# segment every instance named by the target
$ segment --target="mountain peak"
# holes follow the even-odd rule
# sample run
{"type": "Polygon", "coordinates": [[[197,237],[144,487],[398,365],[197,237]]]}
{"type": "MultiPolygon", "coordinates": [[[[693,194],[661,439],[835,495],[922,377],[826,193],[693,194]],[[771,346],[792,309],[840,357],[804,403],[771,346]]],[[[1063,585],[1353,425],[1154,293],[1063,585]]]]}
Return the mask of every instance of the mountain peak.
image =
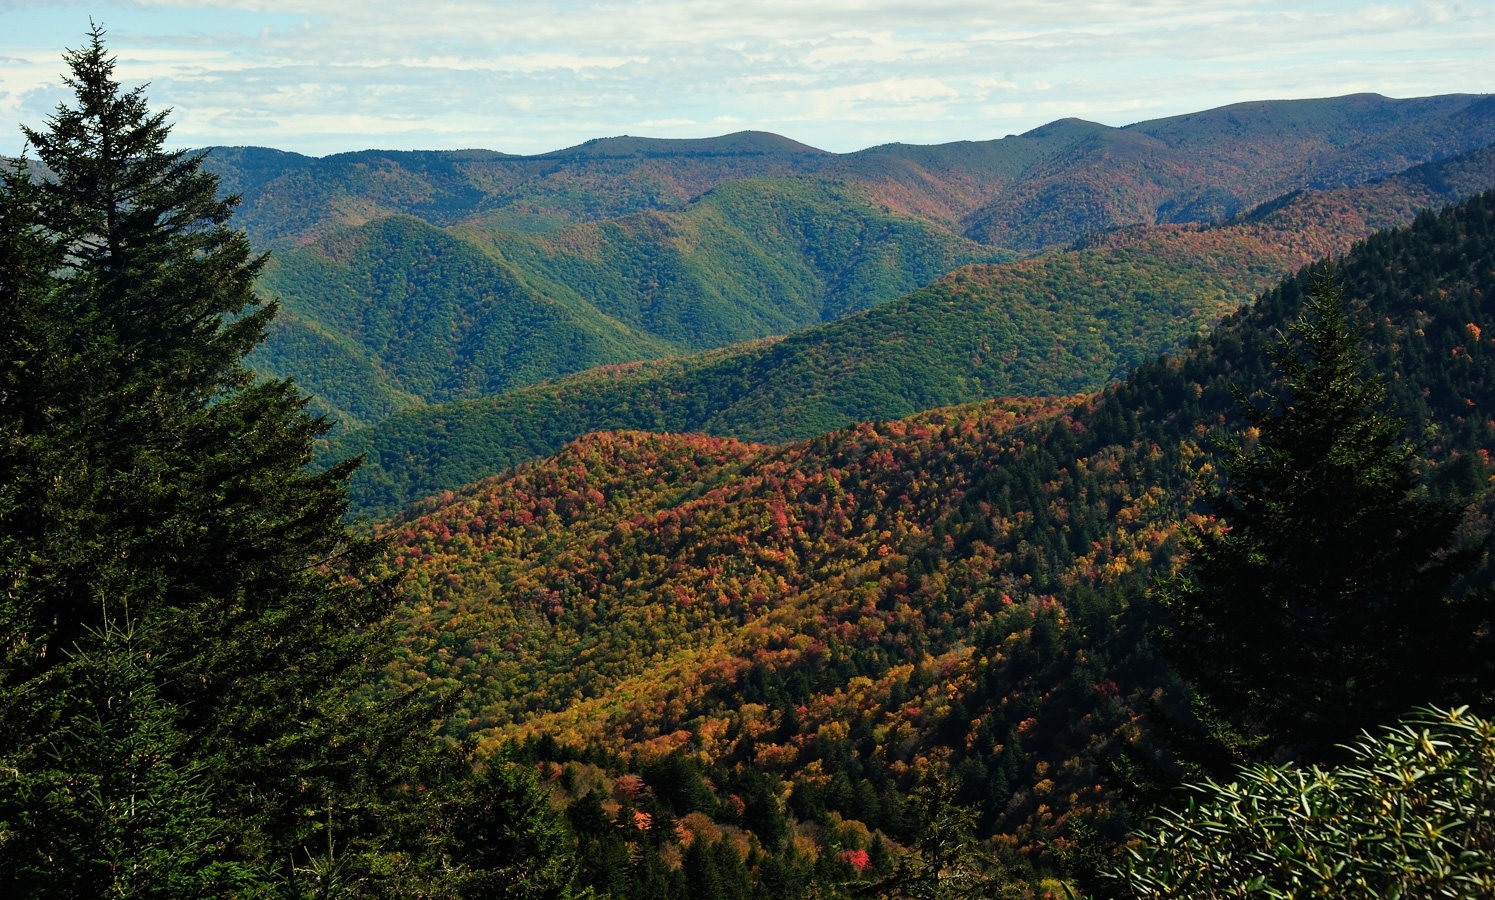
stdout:
{"type": "Polygon", "coordinates": [[[773,133],[758,131],[743,131],[714,137],[689,139],[653,138],[627,135],[589,140],[580,145],[535,156],[539,159],[575,159],[720,156],[828,156],[827,152],[773,133]]]}

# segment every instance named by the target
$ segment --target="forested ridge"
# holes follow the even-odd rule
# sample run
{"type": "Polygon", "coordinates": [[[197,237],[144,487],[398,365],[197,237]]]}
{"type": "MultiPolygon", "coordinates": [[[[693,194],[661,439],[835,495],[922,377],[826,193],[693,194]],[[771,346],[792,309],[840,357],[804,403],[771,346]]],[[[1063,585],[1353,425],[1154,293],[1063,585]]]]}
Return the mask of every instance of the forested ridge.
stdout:
{"type": "Polygon", "coordinates": [[[321,239],[309,247],[276,253],[259,282],[262,292],[278,298],[283,311],[252,364],[268,372],[294,375],[345,428],[376,420],[403,406],[488,396],[557,375],[597,366],[686,353],[811,327],[900,296],[968,262],[1009,260],[1014,254],[976,244],[919,219],[892,215],[872,206],[857,188],[834,183],[762,178],[728,182],[677,210],[645,213],[536,235],[475,226],[440,229],[410,217],[386,217],[321,239]]]}
{"type": "MultiPolygon", "coordinates": [[[[689,799],[635,767],[673,750],[720,786],[768,773],[806,840],[850,841],[854,821],[900,840],[910,836],[905,801],[931,763],[947,763],[997,845],[1037,854],[1077,819],[1115,833],[1114,800],[1095,761],[1135,735],[1149,699],[1178,705],[1182,690],[1148,639],[1161,620],[1147,592],[1153,578],[1172,569],[1179,526],[1200,520],[1197,479],[1216,470],[1208,434],[1237,420],[1233,391],[1278,390],[1267,351],[1298,310],[1314,274],[1306,269],[1175,356],[1144,364],[1120,385],[1052,411],[1039,402],[991,402],[854,428],[774,449],[694,436],[598,434],[569,445],[556,457],[418,505],[390,524],[392,561],[415,572],[416,597],[404,608],[394,683],[464,686],[454,732],[528,736],[539,759],[569,766],[584,787],[634,774],[655,787],[650,815],[704,814],[720,827],[747,827],[720,790],[689,799]]],[[[1422,443],[1420,468],[1433,493],[1470,503],[1465,538],[1487,534],[1491,387],[1490,300],[1495,284],[1495,193],[1359,243],[1334,269],[1369,329],[1369,358],[1422,443]]]]}
{"type": "Polygon", "coordinates": [[[611,367],[489,398],[405,411],[375,426],[337,437],[323,454],[327,460],[365,453],[368,461],[352,482],[356,509],[381,516],[432,492],[452,489],[518,462],[552,453],[566,441],[592,431],[618,429],[704,433],[762,442],[802,439],[860,421],[901,418],[917,411],[998,396],[1093,392],[1158,352],[1181,347],[1194,335],[1299,265],[1346,249],[1373,230],[1409,221],[1418,211],[1495,187],[1495,151],[1486,149],[1358,187],[1290,195],[1236,220],[1212,226],[1145,226],[1100,233],[1067,250],[1020,263],[961,268],[930,286],[871,310],[776,342],[641,366],[611,367]]]}
{"type": "Polygon", "coordinates": [[[1212,221],[1235,215],[1296,188],[1337,188],[1396,173],[1412,165],[1476,149],[1495,141],[1495,111],[1488,96],[1454,95],[1400,100],[1369,94],[1311,100],[1255,101],[1117,128],[1077,119],[1062,119],[1020,135],[928,146],[891,143],[847,154],[830,154],[771,133],[747,132],[695,140],[608,137],[546,154],[515,156],[484,150],[429,152],[360,151],[317,158],[257,147],[212,147],[207,166],[222,179],[225,191],[246,196],[239,218],[255,247],[272,250],[304,245],[335,230],[396,213],[416,217],[440,227],[470,222],[532,232],[678,206],[728,181],[765,176],[818,176],[861,184],[889,208],[999,247],[1053,246],[1104,228],[1140,224],[1212,221]],[[993,240],[971,230],[1005,235],[993,240]]]}

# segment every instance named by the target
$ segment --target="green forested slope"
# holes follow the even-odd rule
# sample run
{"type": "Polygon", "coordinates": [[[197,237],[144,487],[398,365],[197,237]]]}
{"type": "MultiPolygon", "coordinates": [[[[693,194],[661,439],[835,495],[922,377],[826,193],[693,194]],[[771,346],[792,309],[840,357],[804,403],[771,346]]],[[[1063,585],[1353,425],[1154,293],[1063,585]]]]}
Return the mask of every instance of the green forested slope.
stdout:
{"type": "MultiPolygon", "coordinates": [[[[1271,390],[1276,382],[1267,352],[1296,314],[1311,273],[1305,270],[1177,357],[1146,363],[1121,384],[1077,403],[1000,402],[936,411],[900,423],[865,425],[782,447],[753,447],[730,440],[632,433],[592,435],[549,459],[420,504],[390,524],[392,562],[413,572],[415,593],[404,611],[396,683],[464,686],[464,714],[453,730],[546,736],[553,759],[563,744],[604,750],[613,774],[676,750],[706,769],[715,785],[740,785],[746,773],[764,773],[811,840],[853,819],[903,839],[910,825],[901,799],[935,759],[948,762],[1000,846],[1037,848],[1037,839],[1063,834],[1073,813],[1106,824],[1111,800],[1091,756],[1134,729],[1147,697],[1174,704],[1181,696],[1146,637],[1156,622],[1145,587],[1171,564],[1177,524],[1190,515],[1198,474],[1211,472],[1209,431],[1234,421],[1234,390],[1271,390]]],[[[1495,192],[1360,244],[1336,269],[1368,330],[1368,356],[1424,447],[1423,471],[1432,492],[1471,503],[1465,537],[1482,541],[1490,522],[1488,451],[1495,442],[1495,346],[1495,192]]],[[[696,808],[725,824],[753,828],[723,791],[696,808]]],[[[645,768],[633,768],[654,788],[651,810],[668,812],[668,786],[645,768]]]]}
{"type": "Polygon", "coordinates": [[[454,233],[504,258],[552,296],[572,296],[639,328],[695,350],[807,328],[865,309],[920,287],[969,262],[1008,259],[1013,255],[983,247],[921,220],[890,214],[874,207],[857,186],[821,180],[757,177],[724,184],[677,210],[643,213],[610,221],[537,235],[464,227],[454,233]]]}
{"type": "Polygon", "coordinates": [[[756,441],[780,441],[807,437],[858,421],[899,418],[924,409],[1006,395],[1060,394],[1094,390],[1162,350],[1180,346],[1199,330],[1299,264],[1344,250],[1373,229],[1410,220],[1415,210],[1495,186],[1495,150],[1484,150],[1356,188],[1298,194],[1218,227],[1162,226],[1129,229],[1096,236],[1075,249],[1012,265],[970,267],[896,301],[782,341],[665,363],[585,374],[491,398],[405,412],[332,441],[325,459],[365,452],[369,460],[352,485],[356,507],[371,514],[388,513],[425,494],[447,490],[555,449],[588,431],[628,428],[675,432],[701,432],[756,441]]]}
{"type": "Polygon", "coordinates": [[[322,238],[312,246],[276,253],[259,286],[281,300],[284,318],[252,360],[263,372],[291,375],[347,428],[372,422],[403,406],[485,396],[592,366],[694,351],[811,327],[901,295],[971,261],[1009,258],[921,220],[886,213],[869,205],[856,187],[798,179],[745,179],[721,187],[678,210],[645,213],[538,235],[476,226],[440,229],[412,217],[387,217],[322,238]]]}
{"type": "Polygon", "coordinates": [[[345,154],[320,160],[255,148],[219,148],[208,162],[244,200],[241,217],[257,246],[279,249],[263,288],[282,297],[287,314],[253,361],[266,375],[293,375],[345,429],[365,425],[407,405],[481,396],[602,363],[688,352],[818,325],[910,291],[967,262],[1001,260],[1008,249],[1035,250],[1122,225],[1217,219],[1294,188],[1349,183],[1495,140],[1495,103],[1484,97],[1448,96],[1403,101],[1360,95],[1326,100],[1253,103],[1119,129],[1068,119],[1003,140],[924,147],[891,144],[848,155],[827,154],[766,133],[747,133],[691,142],[616,137],[537,157],[515,157],[483,151],[345,154]],[[456,264],[465,251],[447,247],[412,221],[385,222],[391,214],[411,217],[482,249],[502,267],[456,264]],[[412,334],[386,340],[388,328],[367,321],[369,303],[391,303],[412,334]]]}
{"type": "Polygon", "coordinates": [[[522,274],[435,227],[410,217],[390,217],[323,239],[316,247],[272,257],[258,285],[260,292],[281,298],[283,321],[249,359],[263,373],[290,376],[350,424],[379,416],[414,400],[432,402],[500,392],[567,371],[673,352],[676,346],[609,318],[587,304],[549,296],[528,284],[522,274]]]}
{"type": "Polygon", "coordinates": [[[540,230],[675,206],[728,180],[814,171],[825,153],[771,133],[745,132],[695,141],[623,137],[593,140],[573,148],[531,156],[516,156],[485,150],[445,151],[363,151],[316,158],[253,147],[212,147],[207,166],[221,177],[224,190],[245,195],[237,218],[257,248],[272,249],[303,245],[336,230],[393,214],[412,215],[439,226],[478,221],[521,230],[540,230]]]}

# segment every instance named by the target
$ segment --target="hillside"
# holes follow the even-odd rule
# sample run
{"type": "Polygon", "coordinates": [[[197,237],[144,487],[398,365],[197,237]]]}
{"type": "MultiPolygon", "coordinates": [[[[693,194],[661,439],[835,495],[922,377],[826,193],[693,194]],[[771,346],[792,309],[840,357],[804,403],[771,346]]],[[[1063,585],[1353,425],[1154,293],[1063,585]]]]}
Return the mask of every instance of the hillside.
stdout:
{"type": "Polygon", "coordinates": [[[1076,137],[1025,171],[1020,179],[964,218],[966,236],[984,242],[1025,251],[1065,243],[1104,228],[1143,223],[1211,222],[1234,216],[1284,193],[1302,188],[1333,189],[1389,175],[1421,162],[1459,154],[1495,141],[1489,134],[1495,98],[1447,96],[1394,101],[1377,95],[1364,94],[1320,100],[1247,102],[1182,116],[1136,123],[1123,129],[1106,129],[1076,120],[1063,120],[1038,131],[1062,130],[1076,137]]]}
{"type": "Polygon", "coordinates": [[[479,221],[520,230],[539,230],[675,206],[728,180],[765,175],[790,175],[814,170],[825,153],[776,135],[744,132],[704,140],[663,140],[624,137],[593,140],[574,148],[527,157],[485,151],[363,151],[318,158],[255,147],[210,147],[208,168],[220,176],[225,190],[246,197],[236,218],[258,248],[273,249],[303,245],[338,229],[394,214],[414,216],[439,226],[479,221]]]}
{"type": "Polygon", "coordinates": [[[968,267],[896,301],[772,344],[757,344],[682,360],[587,373],[492,398],[408,411],[333,440],[323,459],[366,453],[369,460],[352,483],[356,510],[375,516],[387,514],[424,495],[454,488],[524,460],[552,453],[567,441],[591,431],[621,429],[703,433],[761,442],[801,439],[859,421],[900,418],[925,409],[1007,395],[1069,394],[1096,390],[1161,351],[1174,348],[1299,265],[1346,249],[1375,229],[1410,221],[1417,209],[1436,206],[1495,186],[1495,149],[1486,149],[1354,188],[1298,193],[1219,226],[1141,226],[1093,236],[1070,250],[1010,265],[968,267]]]}
{"type": "Polygon", "coordinates": [[[738,341],[803,330],[879,304],[925,285],[965,263],[1013,260],[1015,254],[984,247],[920,219],[891,214],[877,208],[857,185],[817,179],[753,178],[723,184],[676,210],[652,212],[536,235],[460,226],[452,231],[530,273],[531,280],[553,296],[574,295],[639,328],[692,349],[714,348],[738,341]]]}
{"type": "Polygon", "coordinates": [[[282,319],[251,362],[266,374],[291,375],[347,428],[372,422],[403,406],[491,395],[554,376],[606,364],[696,351],[818,325],[897,297],[969,262],[1008,259],[1012,254],[978,245],[922,220],[886,213],[870,204],[859,189],[826,181],[755,177],[721,185],[683,207],[535,234],[471,225],[442,229],[407,215],[380,218],[274,255],[258,286],[281,301],[282,319]]]}
{"type": "MultiPolygon", "coordinates": [[[[1169,568],[1177,523],[1190,515],[1197,474],[1212,471],[1206,436],[1234,415],[1233,392],[1273,388],[1267,349],[1298,312],[1307,270],[1228,319],[1178,357],[1147,363],[1120,384],[1082,401],[990,402],[853,428],[782,447],[755,447],[727,439],[626,433],[588,436],[546,460],[423,503],[389,524],[390,562],[414,574],[392,681],[466,689],[454,732],[546,736],[530,752],[615,778],[635,807],[673,816],[695,811],[735,829],[790,827],[809,844],[876,828],[902,840],[909,825],[903,798],[933,759],[947,760],[999,844],[1032,851],[1039,836],[1062,834],[1075,813],[1107,827],[1109,802],[1092,763],[1119,735],[1132,734],[1145,697],[1176,701],[1179,693],[1146,639],[1155,617],[1144,592],[1153,574],[1169,568]],[[799,822],[776,825],[741,804],[765,791],[799,822]],[[659,759],[675,759],[710,778],[691,796],[680,786],[659,759]]],[[[1371,362],[1423,444],[1430,489],[1468,502],[1488,488],[1487,452],[1495,442],[1495,349],[1484,336],[1495,326],[1495,192],[1361,243],[1336,266],[1349,295],[1363,303],[1371,362]]],[[[1468,538],[1483,539],[1491,506],[1486,498],[1473,506],[1468,538]]]]}
{"type": "Polygon", "coordinates": [[[266,342],[249,357],[250,364],[266,374],[290,375],[346,426],[375,421],[400,407],[500,392],[567,371],[675,352],[676,345],[628,326],[571,297],[548,295],[529,284],[523,273],[437,228],[411,217],[389,217],[322,240],[316,248],[272,258],[257,287],[262,292],[279,298],[282,306],[266,342]]]}

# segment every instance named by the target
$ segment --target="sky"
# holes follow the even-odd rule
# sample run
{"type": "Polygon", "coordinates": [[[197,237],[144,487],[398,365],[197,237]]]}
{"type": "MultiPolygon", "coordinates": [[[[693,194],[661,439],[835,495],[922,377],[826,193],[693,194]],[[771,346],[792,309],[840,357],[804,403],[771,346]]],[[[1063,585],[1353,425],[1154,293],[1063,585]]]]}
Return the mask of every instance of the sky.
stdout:
{"type": "Polygon", "coordinates": [[[513,153],[544,152],[607,136],[703,137],[750,129],[772,131],[824,149],[845,152],[888,142],[928,143],[999,138],[1071,115],[1115,126],[1248,100],[1319,97],[1369,91],[1399,98],[1447,93],[1495,93],[1495,0],[1424,2],[1161,0],[1122,3],[1093,0],[735,0],[420,0],[135,0],[128,2],[0,0],[0,156],[21,150],[20,123],[38,128],[66,94],[61,53],[84,42],[90,19],[103,27],[126,86],[145,84],[153,108],[171,107],[176,146],[259,145],[317,155],[363,149],[490,149],[513,153]]]}

